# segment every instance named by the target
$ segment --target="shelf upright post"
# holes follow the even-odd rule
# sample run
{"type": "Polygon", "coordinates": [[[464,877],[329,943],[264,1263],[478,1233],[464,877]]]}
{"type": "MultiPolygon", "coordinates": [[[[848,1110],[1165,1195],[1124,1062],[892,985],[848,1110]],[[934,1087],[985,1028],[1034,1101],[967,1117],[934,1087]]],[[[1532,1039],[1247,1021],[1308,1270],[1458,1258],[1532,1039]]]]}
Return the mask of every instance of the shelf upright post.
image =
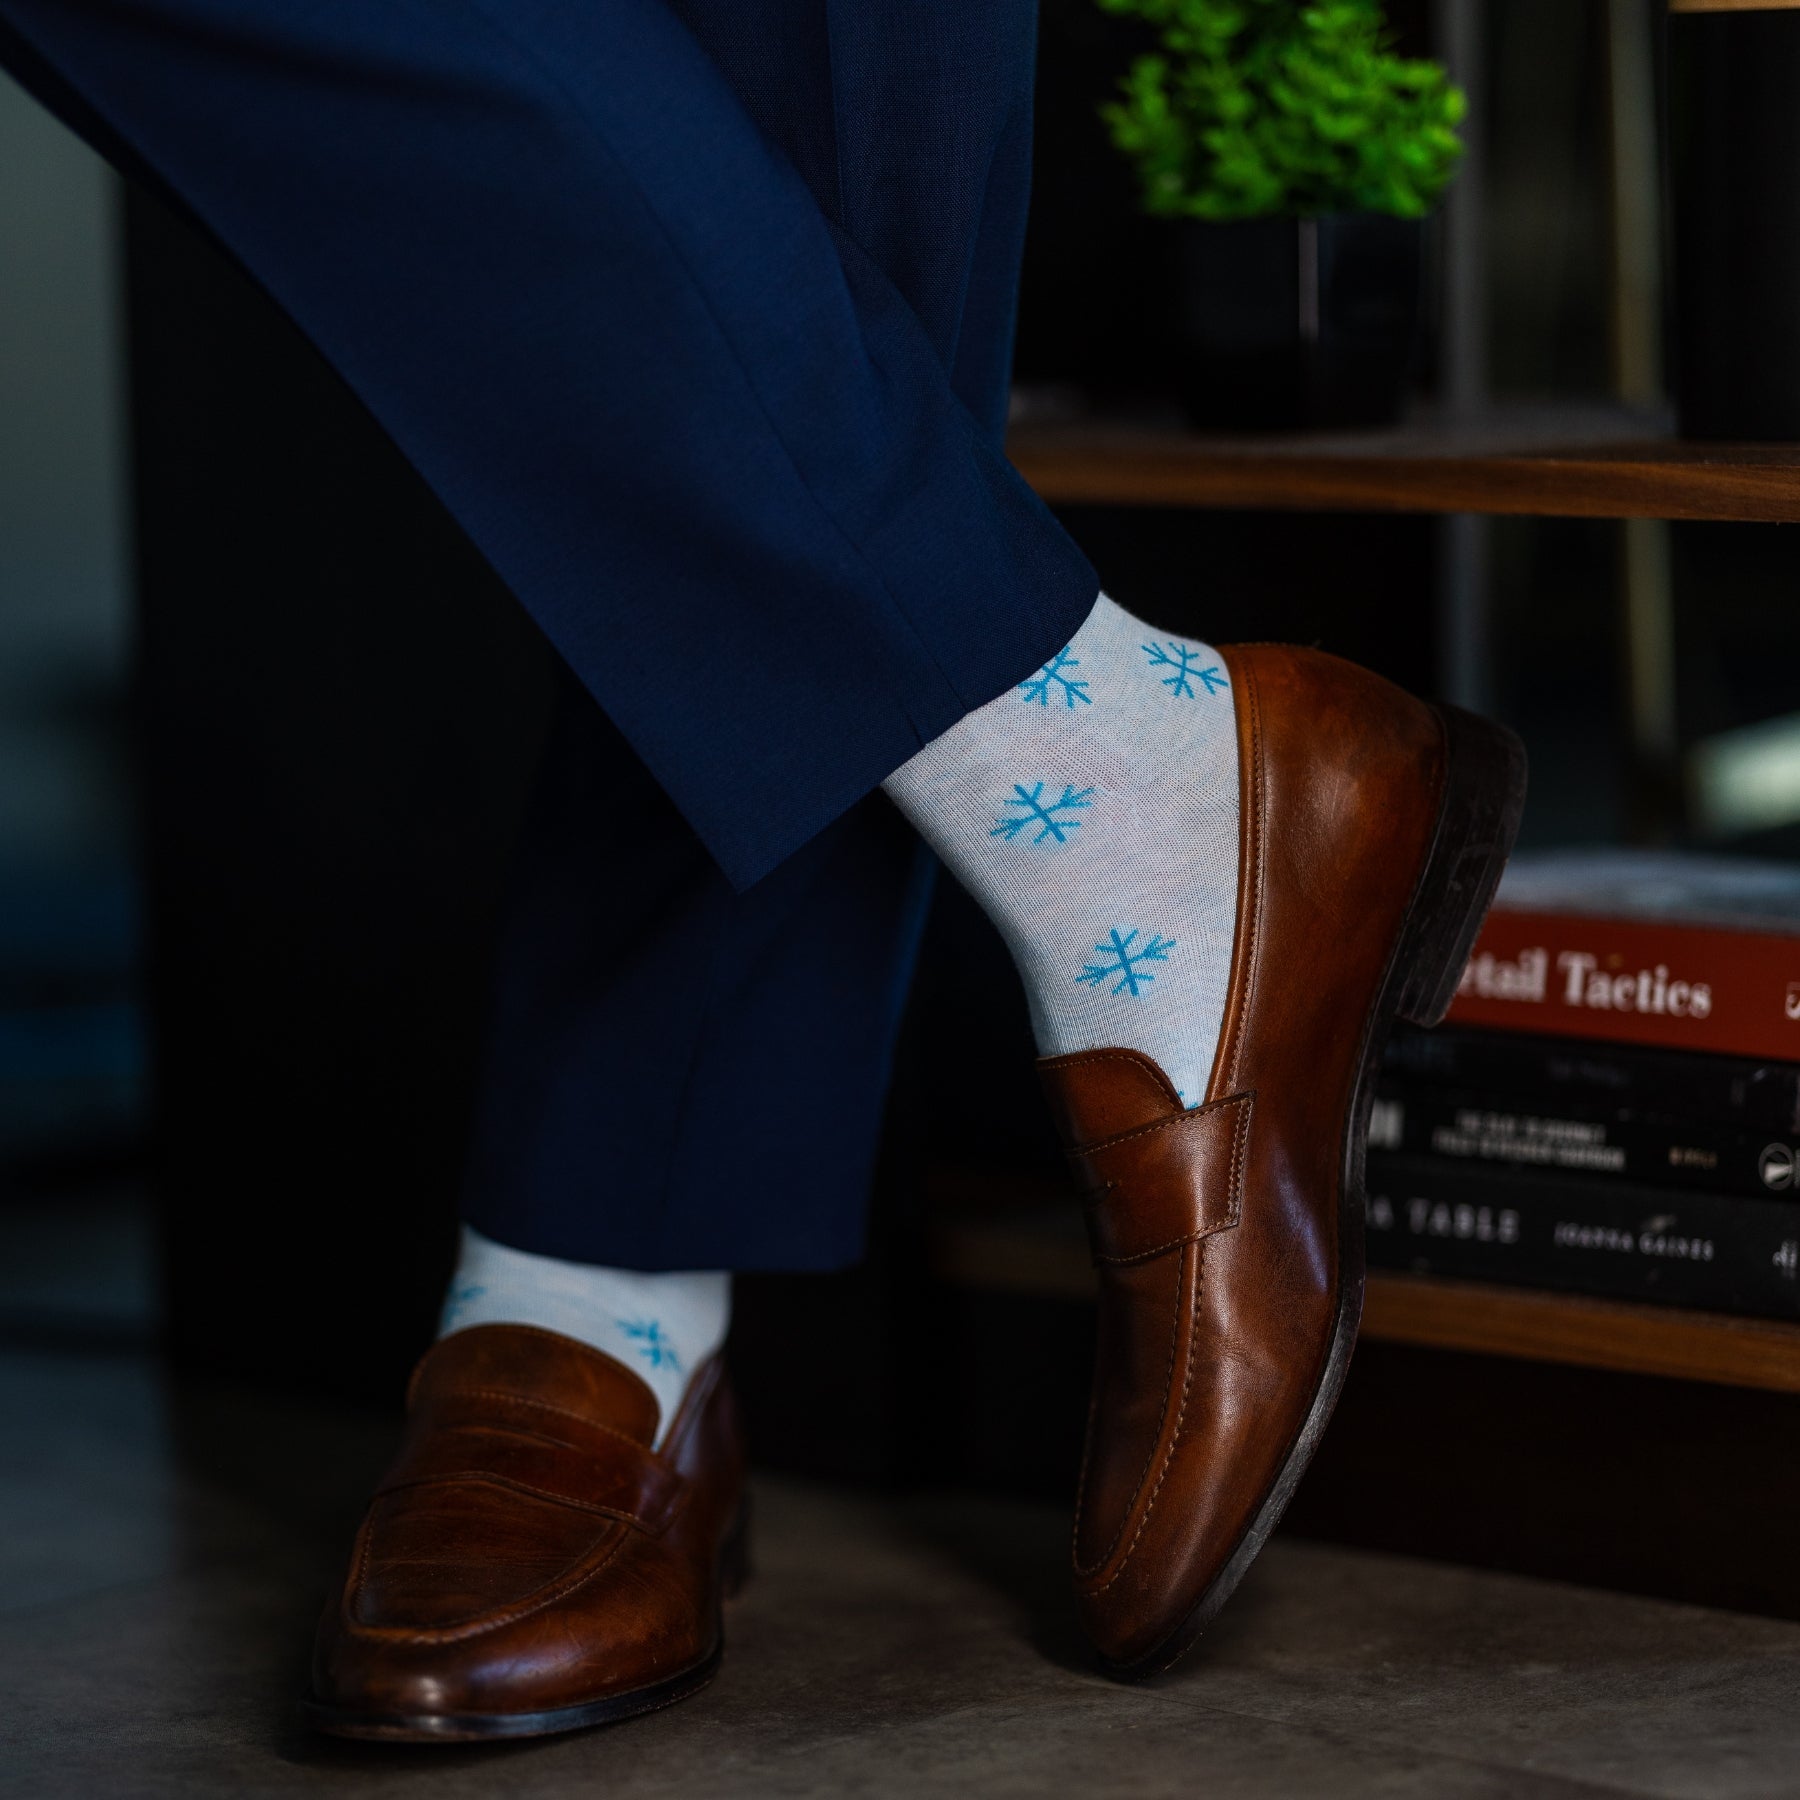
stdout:
{"type": "MultiPolygon", "coordinates": [[[[1607,0],[1606,33],[1610,255],[1609,319],[1613,383],[1620,400],[1648,411],[1664,401],[1661,207],[1653,31],[1660,9],[1653,0],[1607,0]]],[[[1635,839],[1655,841],[1667,836],[1679,810],[1675,621],[1670,562],[1670,528],[1666,519],[1625,519],[1620,526],[1619,571],[1630,778],[1630,830],[1635,839]]]]}
{"type": "MultiPolygon", "coordinates": [[[[1444,204],[1440,239],[1443,271],[1440,383],[1442,408],[1453,422],[1478,418],[1489,406],[1488,349],[1489,343],[1485,174],[1485,0],[1434,0],[1433,25],[1441,60],[1471,100],[1463,160],[1444,204]]],[[[1491,710],[1493,696],[1490,573],[1491,521],[1478,514],[1448,514],[1439,525],[1437,564],[1438,683],[1442,697],[1473,710],[1491,710]]]]}

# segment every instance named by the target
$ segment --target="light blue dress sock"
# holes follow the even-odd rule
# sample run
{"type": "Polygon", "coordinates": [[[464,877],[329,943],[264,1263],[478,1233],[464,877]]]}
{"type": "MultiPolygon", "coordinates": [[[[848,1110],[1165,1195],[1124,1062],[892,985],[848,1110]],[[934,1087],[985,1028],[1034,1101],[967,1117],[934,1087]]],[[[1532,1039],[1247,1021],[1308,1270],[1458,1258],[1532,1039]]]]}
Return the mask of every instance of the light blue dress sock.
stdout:
{"type": "Polygon", "coordinates": [[[721,1271],[647,1273],[603,1267],[541,1256],[499,1244],[464,1226],[458,1262],[440,1316],[439,1337],[476,1325],[492,1323],[526,1324],[561,1333],[604,1352],[639,1375],[653,1391],[661,1409],[658,1444],[677,1413],[691,1375],[722,1345],[730,1320],[731,1276],[721,1271]]]}
{"type": "Polygon", "coordinates": [[[1204,1098],[1220,1036],[1234,937],[1239,861],[1239,770],[1234,696],[1222,659],[1208,644],[1172,637],[1136,619],[1103,594],[1069,645],[1030,677],[969,715],[910,759],[883,786],[998,927],[1024,980],[1037,1046],[1047,1056],[1106,1046],[1137,1049],[1156,1060],[1191,1108],[1204,1098]]]}

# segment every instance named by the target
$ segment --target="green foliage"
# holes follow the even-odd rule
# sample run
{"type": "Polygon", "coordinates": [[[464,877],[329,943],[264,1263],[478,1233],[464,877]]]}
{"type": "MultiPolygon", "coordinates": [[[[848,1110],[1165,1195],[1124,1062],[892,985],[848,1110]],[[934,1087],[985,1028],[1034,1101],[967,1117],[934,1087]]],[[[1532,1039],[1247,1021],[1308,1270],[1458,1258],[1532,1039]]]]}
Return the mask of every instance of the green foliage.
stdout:
{"type": "Polygon", "coordinates": [[[1153,214],[1223,220],[1367,210],[1419,218],[1450,181],[1462,150],[1455,130],[1466,104],[1439,64],[1395,56],[1379,0],[1097,0],[1105,11],[1138,16],[1156,28],[1164,53],[1139,57],[1120,84],[1122,99],[1101,109],[1114,143],[1136,163],[1144,208],[1153,214]]]}

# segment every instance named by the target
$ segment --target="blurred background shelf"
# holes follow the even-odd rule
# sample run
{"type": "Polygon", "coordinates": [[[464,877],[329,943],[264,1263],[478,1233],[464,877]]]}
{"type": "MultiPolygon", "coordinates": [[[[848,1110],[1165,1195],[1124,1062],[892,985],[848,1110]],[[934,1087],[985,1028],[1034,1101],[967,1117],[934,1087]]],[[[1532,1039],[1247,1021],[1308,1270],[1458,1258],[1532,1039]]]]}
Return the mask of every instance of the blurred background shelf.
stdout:
{"type": "Polygon", "coordinates": [[[1198,434],[1171,424],[1085,419],[1020,421],[1009,437],[1010,457],[1050,503],[1226,509],[1401,512],[1790,523],[1800,521],[1800,444],[1699,443],[1675,439],[1662,415],[1620,406],[1500,409],[1473,422],[1422,421],[1389,431],[1229,437],[1198,434]]]}
{"type": "MultiPolygon", "coordinates": [[[[1368,1278],[1362,1334],[1364,1340],[1788,1393],[1800,1392],[1800,1325],[1406,1274],[1372,1270],[1368,1278]]],[[[1091,1300],[1095,1286],[1075,1204],[1023,1206],[1025,1182],[946,1172],[931,1184],[940,1210],[929,1234],[931,1264],[938,1277],[960,1287],[1078,1301],[1091,1300]],[[985,1216],[973,1199],[984,1188],[989,1198],[985,1216]]]]}
{"type": "Polygon", "coordinates": [[[1536,1290],[1515,1289],[1387,1272],[1370,1272],[1362,1335],[1380,1341],[1783,1392],[1800,1392],[1800,1326],[1536,1290]]]}

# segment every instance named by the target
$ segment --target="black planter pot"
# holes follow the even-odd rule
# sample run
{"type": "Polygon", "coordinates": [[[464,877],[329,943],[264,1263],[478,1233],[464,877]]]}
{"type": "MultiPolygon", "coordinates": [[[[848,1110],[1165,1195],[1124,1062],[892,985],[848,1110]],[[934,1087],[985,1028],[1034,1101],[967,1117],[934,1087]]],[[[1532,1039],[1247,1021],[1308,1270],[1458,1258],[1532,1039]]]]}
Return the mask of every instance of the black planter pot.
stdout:
{"type": "Polygon", "coordinates": [[[1422,275],[1422,222],[1354,212],[1309,219],[1280,218],[1218,223],[1184,219],[1173,226],[1177,290],[1180,394],[1190,420],[1200,427],[1246,430],[1370,426],[1392,423],[1401,412],[1418,329],[1422,275]]]}
{"type": "Polygon", "coordinates": [[[1676,390],[1681,432],[1708,439],[1794,440],[1800,437],[1800,168],[1800,8],[1791,0],[1739,10],[1697,10],[1679,0],[1671,6],[1669,45],[1669,149],[1676,390]]]}

